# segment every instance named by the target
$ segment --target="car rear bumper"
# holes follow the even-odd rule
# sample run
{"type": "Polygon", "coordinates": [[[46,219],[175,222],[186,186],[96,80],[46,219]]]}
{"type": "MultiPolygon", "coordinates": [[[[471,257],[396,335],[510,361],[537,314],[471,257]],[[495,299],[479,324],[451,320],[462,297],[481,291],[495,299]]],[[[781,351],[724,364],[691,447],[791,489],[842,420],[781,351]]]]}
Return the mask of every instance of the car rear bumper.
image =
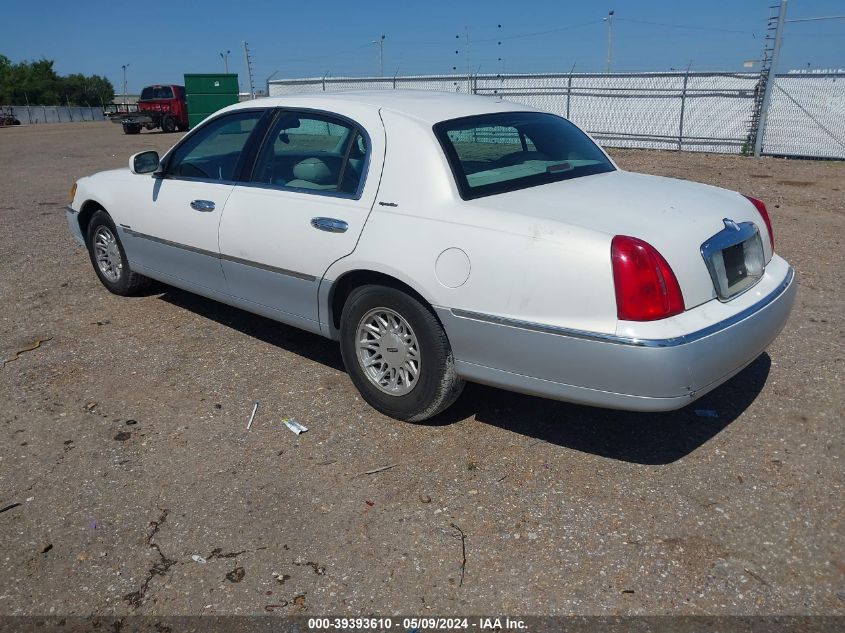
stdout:
{"type": "Polygon", "coordinates": [[[69,230],[74,239],[82,246],[85,246],[85,240],[80,228],[78,212],[70,206],[66,206],[66,218],[69,230]]]}
{"type": "Polygon", "coordinates": [[[779,258],[768,270],[755,294],[734,305],[700,306],[692,310],[686,322],[701,324],[711,314],[730,315],[690,331],[679,332],[675,321],[668,338],[642,338],[576,331],[446,308],[436,309],[450,339],[458,372],[465,379],[534,395],[602,407],[644,411],[663,411],[681,408],[726,381],[756,359],[779,333],[788,319],[796,292],[793,270],[779,258]]]}

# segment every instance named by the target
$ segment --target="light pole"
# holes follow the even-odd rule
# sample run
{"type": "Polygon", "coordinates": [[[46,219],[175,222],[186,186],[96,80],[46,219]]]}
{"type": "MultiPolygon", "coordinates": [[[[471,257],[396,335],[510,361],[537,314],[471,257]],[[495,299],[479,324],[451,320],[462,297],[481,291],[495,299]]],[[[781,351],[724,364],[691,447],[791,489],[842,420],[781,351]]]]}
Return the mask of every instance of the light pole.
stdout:
{"type": "Polygon", "coordinates": [[[127,88],[126,69],[131,64],[126,64],[122,65],[123,75],[123,101],[124,107],[127,103],[127,88]]]}
{"type": "Polygon", "coordinates": [[[223,60],[224,62],[225,73],[227,74],[229,73],[228,64],[228,57],[231,51],[227,50],[228,51],[218,53],[223,60]]]}
{"type": "Polygon", "coordinates": [[[608,74],[611,70],[612,60],[612,23],[614,14],[614,10],[610,10],[607,17],[603,18],[603,21],[606,21],[608,26],[607,41],[607,52],[606,71],[608,74]]]}
{"type": "Polygon", "coordinates": [[[378,45],[379,49],[380,76],[384,77],[383,68],[384,70],[383,57],[383,48],[384,42],[386,35],[382,34],[379,39],[371,41],[372,43],[378,45]]]}

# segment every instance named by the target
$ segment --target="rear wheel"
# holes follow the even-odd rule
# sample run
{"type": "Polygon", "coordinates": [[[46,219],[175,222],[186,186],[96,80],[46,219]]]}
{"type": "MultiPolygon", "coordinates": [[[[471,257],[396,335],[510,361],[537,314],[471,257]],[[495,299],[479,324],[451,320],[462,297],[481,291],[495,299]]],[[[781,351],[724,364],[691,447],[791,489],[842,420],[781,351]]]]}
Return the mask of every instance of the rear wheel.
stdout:
{"type": "Polygon", "coordinates": [[[166,133],[171,133],[176,131],[176,123],[173,118],[169,116],[165,116],[162,120],[161,125],[162,131],[166,133]]]}
{"type": "Polygon", "coordinates": [[[141,129],[141,125],[138,124],[124,123],[122,127],[125,134],[132,135],[140,133],[141,129]]]}
{"type": "Polygon", "coordinates": [[[90,258],[95,271],[103,285],[112,293],[124,296],[132,295],[148,287],[152,280],[131,270],[114,224],[110,216],[105,211],[100,210],[93,215],[89,223],[87,233],[87,244],[90,258]]]}
{"type": "Polygon", "coordinates": [[[396,289],[383,286],[369,285],[354,289],[344,305],[341,321],[341,350],[345,366],[353,382],[367,402],[382,413],[397,419],[409,421],[423,421],[448,408],[461,393],[465,382],[457,376],[453,355],[443,328],[432,312],[418,300],[396,289]]]}

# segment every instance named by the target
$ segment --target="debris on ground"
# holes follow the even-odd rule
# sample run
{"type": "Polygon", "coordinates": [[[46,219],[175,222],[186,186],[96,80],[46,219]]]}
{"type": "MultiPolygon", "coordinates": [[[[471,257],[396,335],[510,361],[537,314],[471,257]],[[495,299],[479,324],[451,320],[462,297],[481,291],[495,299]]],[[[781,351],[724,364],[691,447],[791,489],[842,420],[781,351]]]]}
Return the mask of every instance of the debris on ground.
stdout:
{"type": "Polygon", "coordinates": [[[373,507],[374,505],[374,501],[370,500],[366,500],[365,502],[367,506],[373,507]]]}
{"type": "Polygon", "coordinates": [[[53,545],[52,543],[48,543],[44,545],[43,545],[41,549],[41,553],[44,554],[48,553],[49,551],[53,549],[53,545]]]}
{"type": "Polygon", "coordinates": [[[21,354],[34,350],[40,347],[42,343],[52,340],[52,337],[43,337],[45,338],[38,337],[31,344],[15,351],[11,357],[3,361],[3,367],[12,362],[17,361],[21,354]]]}
{"type": "Polygon", "coordinates": [[[699,417],[712,418],[719,418],[718,414],[715,410],[709,409],[695,409],[695,415],[699,417]]]}
{"type": "Polygon", "coordinates": [[[248,421],[247,430],[248,431],[250,430],[258,407],[260,403],[259,401],[255,401],[252,411],[248,421]]]}
{"type": "Polygon", "coordinates": [[[123,431],[119,431],[114,437],[114,440],[122,442],[127,440],[131,438],[131,433],[123,431]]]}
{"type": "Polygon", "coordinates": [[[359,475],[369,475],[374,474],[391,469],[399,465],[397,463],[392,464],[381,467],[371,470],[360,473],[359,475]]]}
{"type": "Polygon", "coordinates": [[[449,524],[453,529],[457,530],[458,534],[456,537],[460,538],[462,547],[462,555],[461,572],[459,584],[459,587],[462,586],[464,579],[467,560],[466,555],[466,537],[464,531],[456,524],[453,522],[449,524]]]}
{"type": "Polygon", "coordinates": [[[276,610],[281,609],[287,606],[287,601],[283,601],[283,603],[279,604],[269,604],[264,606],[264,610],[267,612],[272,612],[276,610]]]}
{"type": "Polygon", "coordinates": [[[195,562],[202,564],[204,564],[208,561],[205,560],[207,559],[202,556],[197,554],[191,555],[191,559],[195,562]]]}
{"type": "Polygon", "coordinates": [[[238,583],[242,581],[245,576],[245,569],[239,566],[234,569],[226,574],[225,577],[228,580],[233,583],[238,583]]]}
{"type": "Polygon", "coordinates": [[[137,424],[137,421],[133,419],[129,419],[125,421],[126,426],[127,425],[133,425],[137,424]]]}
{"type": "Polygon", "coordinates": [[[432,500],[431,496],[427,494],[419,494],[419,499],[422,503],[426,504],[431,502],[432,500]]]}
{"type": "Polygon", "coordinates": [[[294,419],[290,418],[283,421],[283,425],[284,424],[293,432],[297,435],[299,435],[307,431],[309,429],[294,419]]]}
{"type": "Polygon", "coordinates": [[[20,502],[15,502],[2,508],[0,508],[0,513],[3,513],[10,510],[22,505],[20,502]]]}

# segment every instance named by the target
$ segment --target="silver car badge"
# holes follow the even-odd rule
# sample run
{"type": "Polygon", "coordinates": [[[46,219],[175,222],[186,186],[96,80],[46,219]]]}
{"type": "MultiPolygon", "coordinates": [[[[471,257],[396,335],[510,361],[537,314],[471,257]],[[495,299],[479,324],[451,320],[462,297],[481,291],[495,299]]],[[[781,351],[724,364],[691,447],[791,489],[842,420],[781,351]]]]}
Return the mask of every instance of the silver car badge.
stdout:
{"type": "Polygon", "coordinates": [[[723,222],[726,228],[726,229],[730,229],[736,231],[740,231],[741,229],[739,225],[734,221],[728,218],[723,218],[723,222]]]}

